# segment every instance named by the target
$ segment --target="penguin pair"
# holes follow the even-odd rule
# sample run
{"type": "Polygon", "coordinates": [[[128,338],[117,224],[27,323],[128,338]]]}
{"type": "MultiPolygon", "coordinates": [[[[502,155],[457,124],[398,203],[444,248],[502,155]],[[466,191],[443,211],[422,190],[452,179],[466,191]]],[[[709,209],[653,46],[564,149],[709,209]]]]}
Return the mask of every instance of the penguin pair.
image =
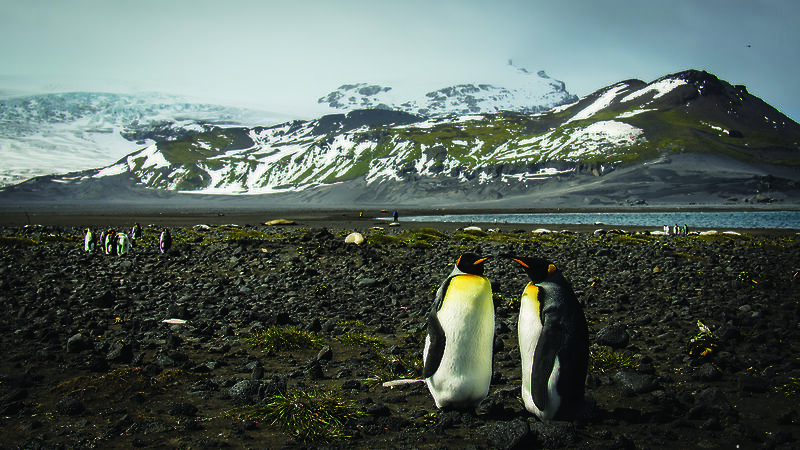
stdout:
{"type": "MultiPolygon", "coordinates": [[[[519,318],[518,334],[522,365],[522,396],[526,409],[542,420],[565,420],[578,416],[582,410],[585,378],[588,365],[588,330],[582,309],[569,283],[552,262],[539,258],[523,258],[510,255],[501,255],[521,265],[531,280],[522,293],[519,318]]],[[[440,287],[427,321],[423,376],[438,408],[454,408],[475,407],[487,396],[492,373],[492,353],[494,338],[494,312],[490,281],[483,275],[485,259],[469,253],[459,257],[453,270],[440,287]]]]}

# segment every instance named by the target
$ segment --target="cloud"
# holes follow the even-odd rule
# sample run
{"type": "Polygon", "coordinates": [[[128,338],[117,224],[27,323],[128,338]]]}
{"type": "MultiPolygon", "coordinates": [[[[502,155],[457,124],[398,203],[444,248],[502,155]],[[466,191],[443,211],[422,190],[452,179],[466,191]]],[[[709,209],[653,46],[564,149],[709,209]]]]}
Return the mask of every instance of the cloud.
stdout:
{"type": "Polygon", "coordinates": [[[796,87],[800,63],[789,56],[799,54],[800,32],[795,23],[800,4],[791,0],[752,1],[730,0],[676,0],[669,3],[637,0],[540,2],[505,0],[481,1],[474,0],[381,2],[358,0],[292,2],[177,0],[167,2],[148,0],[132,2],[78,0],[70,1],[4,2],[0,7],[0,37],[5,44],[0,51],[0,75],[49,78],[90,89],[102,84],[145,90],[163,90],[234,101],[297,109],[343,83],[366,81],[403,83],[489,81],[509,58],[532,71],[543,70],[566,82],[568,90],[582,96],[616,81],[635,77],[648,81],[666,74],[692,68],[707,70],[733,83],[748,85],[750,91],[797,118],[800,114],[800,88],[796,87]]]}

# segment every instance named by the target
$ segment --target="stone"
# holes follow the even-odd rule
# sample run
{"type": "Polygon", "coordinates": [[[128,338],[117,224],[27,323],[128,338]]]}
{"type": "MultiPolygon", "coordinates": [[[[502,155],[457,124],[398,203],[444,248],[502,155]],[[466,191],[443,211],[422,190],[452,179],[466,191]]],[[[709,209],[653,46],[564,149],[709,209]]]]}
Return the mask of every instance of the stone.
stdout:
{"type": "Polygon", "coordinates": [[[706,363],[695,369],[692,374],[692,378],[702,381],[717,381],[722,379],[722,374],[712,363],[706,363]]]}
{"type": "Polygon", "coordinates": [[[659,386],[657,379],[653,375],[636,373],[627,371],[620,371],[615,374],[614,379],[637,394],[647,393],[656,390],[659,386]]]}
{"type": "Polygon", "coordinates": [[[74,416],[82,414],[85,410],[84,405],[76,398],[71,396],[67,396],[60,400],[56,405],[56,411],[60,414],[65,415],[74,416]]]}
{"type": "Polygon", "coordinates": [[[630,336],[624,325],[618,324],[613,324],[607,326],[599,331],[596,336],[596,344],[608,346],[615,348],[623,348],[627,346],[630,339],[630,336]]]}
{"type": "Polygon", "coordinates": [[[67,342],[66,348],[68,353],[78,353],[92,348],[92,342],[90,338],[80,333],[78,333],[69,338],[67,342]]]}
{"type": "Polygon", "coordinates": [[[506,450],[520,447],[530,435],[530,427],[527,421],[521,419],[517,419],[507,422],[499,421],[496,423],[488,425],[483,428],[483,434],[486,436],[487,442],[491,448],[506,450]]]}

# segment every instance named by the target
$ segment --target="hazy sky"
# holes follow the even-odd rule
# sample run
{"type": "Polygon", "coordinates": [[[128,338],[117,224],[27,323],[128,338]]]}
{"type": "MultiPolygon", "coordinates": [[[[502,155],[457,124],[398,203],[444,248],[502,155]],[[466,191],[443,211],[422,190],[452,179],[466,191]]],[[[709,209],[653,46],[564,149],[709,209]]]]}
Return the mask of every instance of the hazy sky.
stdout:
{"type": "Polygon", "coordinates": [[[546,70],[552,77],[565,81],[568,90],[580,97],[612,83],[634,77],[648,82],[667,74],[691,68],[706,70],[734,84],[745,84],[750,91],[793,118],[800,121],[800,1],[796,0],[445,0],[225,1],[185,0],[58,0],[0,0],[0,89],[22,84],[35,88],[45,82],[52,89],[110,90],[159,90],[254,106],[269,110],[302,113],[320,97],[344,83],[363,82],[475,82],[492,81],[492,73],[502,69],[509,59],[531,71],[546,70]]]}

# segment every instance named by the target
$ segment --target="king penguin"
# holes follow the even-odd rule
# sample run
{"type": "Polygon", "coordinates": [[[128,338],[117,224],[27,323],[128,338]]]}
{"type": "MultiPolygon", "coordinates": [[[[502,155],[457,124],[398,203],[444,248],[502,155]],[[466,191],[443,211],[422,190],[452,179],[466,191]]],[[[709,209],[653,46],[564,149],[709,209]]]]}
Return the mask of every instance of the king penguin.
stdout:
{"type": "Polygon", "coordinates": [[[522,373],[522,398],[526,409],[543,421],[553,420],[573,420],[582,413],[584,402],[584,388],[588,365],[589,351],[588,329],[583,310],[570,284],[556,266],[546,259],[518,257],[503,255],[521,265],[530,279],[521,296],[518,324],[518,334],[522,373]]]}
{"type": "Polygon", "coordinates": [[[438,409],[475,407],[487,396],[492,374],[492,356],[495,324],[491,285],[489,281],[483,274],[486,259],[467,252],[458,258],[451,273],[440,286],[427,321],[427,333],[423,357],[423,376],[438,409]]]}
{"type": "Polygon", "coordinates": [[[165,228],[162,232],[159,239],[159,249],[162,254],[167,252],[170,248],[172,244],[172,239],[169,230],[165,228]]]}
{"type": "Polygon", "coordinates": [[[84,250],[87,252],[94,252],[96,245],[96,238],[94,234],[91,229],[87,228],[85,229],[84,246],[84,250]]]}
{"type": "Polygon", "coordinates": [[[130,239],[128,235],[124,233],[118,233],[117,250],[117,255],[121,256],[128,253],[130,249],[130,239]]]}
{"type": "Polygon", "coordinates": [[[116,256],[116,252],[117,248],[116,244],[117,242],[117,233],[113,230],[109,230],[106,235],[105,248],[105,253],[109,255],[116,256]]]}

